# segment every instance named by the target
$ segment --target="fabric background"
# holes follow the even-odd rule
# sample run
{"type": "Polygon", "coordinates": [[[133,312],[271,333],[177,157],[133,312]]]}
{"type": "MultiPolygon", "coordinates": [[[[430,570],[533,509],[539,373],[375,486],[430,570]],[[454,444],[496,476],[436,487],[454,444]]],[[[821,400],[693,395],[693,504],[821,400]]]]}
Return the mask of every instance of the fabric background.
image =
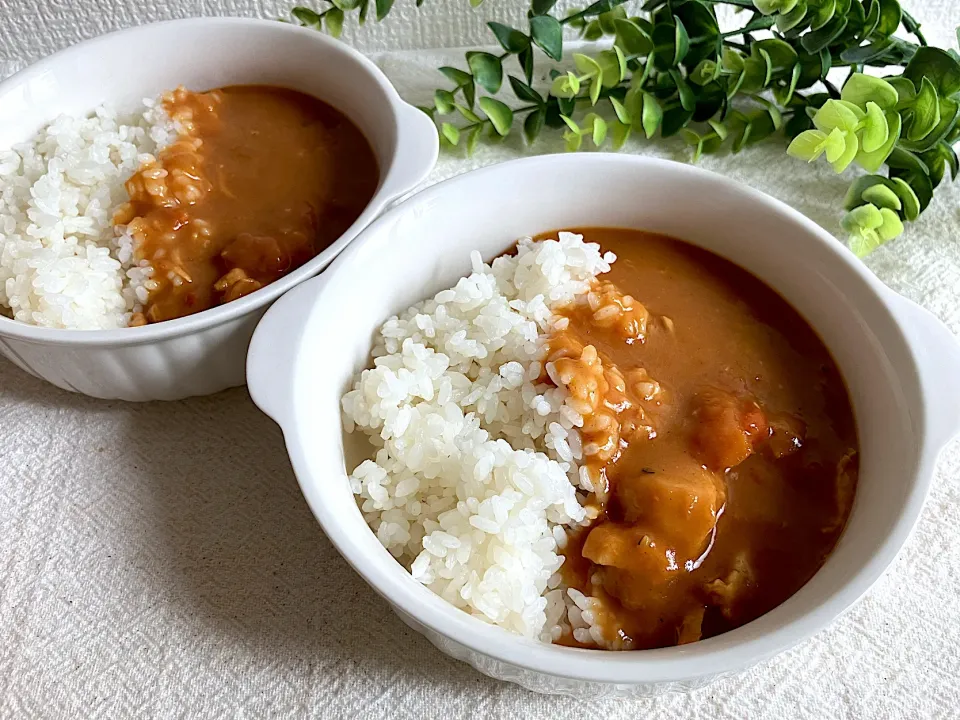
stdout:
{"type": "MultiPolygon", "coordinates": [[[[244,717],[558,718],[773,719],[956,718],[960,712],[960,443],[945,451],[918,530],[890,571],[857,606],[825,632],[765,664],[690,694],[639,701],[581,702],[535,695],[509,684],[495,682],[444,656],[401,623],[335,552],[310,514],[292,475],[278,428],[254,407],[243,389],[177,403],[141,405],[96,401],[57,390],[0,361],[0,718],[244,717]]],[[[277,17],[287,6],[265,0],[93,0],[0,0],[0,77],[54,50],[103,31],[164,18],[208,14],[277,17]]],[[[402,0],[388,21],[346,36],[375,57],[408,100],[427,102],[439,77],[432,69],[463,57],[458,51],[398,52],[406,49],[456,47],[486,41],[485,19],[522,19],[526,3],[491,0],[475,12],[462,0],[429,0],[421,12],[402,0]]],[[[960,334],[960,185],[941,188],[931,208],[896,242],[870,256],[867,264],[891,287],[931,309],[960,334]]],[[[779,141],[769,141],[738,156],[708,156],[701,164],[787,201],[833,232],[849,177],[836,177],[822,164],[805,168],[787,159],[779,141]]],[[[907,1],[934,44],[953,43],[960,7],[954,0],[907,1]]],[[[528,149],[512,140],[469,159],[443,153],[430,182],[526,152],[557,151],[556,140],[528,149]]],[[[687,153],[675,143],[631,145],[632,151],[683,159],[687,153]]]]}

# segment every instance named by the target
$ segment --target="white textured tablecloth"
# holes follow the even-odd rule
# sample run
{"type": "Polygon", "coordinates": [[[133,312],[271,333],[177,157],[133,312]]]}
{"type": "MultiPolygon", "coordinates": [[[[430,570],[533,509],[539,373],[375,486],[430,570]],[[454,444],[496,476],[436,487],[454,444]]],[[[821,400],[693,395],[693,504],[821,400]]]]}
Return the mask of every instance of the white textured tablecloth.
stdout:
{"type": "MultiPolygon", "coordinates": [[[[345,717],[463,718],[474,717],[773,719],[958,718],[960,706],[960,444],[946,450],[918,530],[887,576],[850,612],[827,631],[767,663],[693,693],[640,701],[581,702],[540,696],[491,680],[444,656],[399,621],[330,546],[306,507],[288,464],[280,431],[251,404],[244,389],[184,402],[138,405],[97,401],[59,391],[0,361],[0,718],[244,717],[345,717]]],[[[64,45],[109,29],[167,17],[203,14],[279,15],[286,6],[262,0],[48,2],[44,0],[0,0],[0,76],[64,45]]],[[[960,184],[940,189],[931,208],[896,242],[871,256],[867,263],[890,286],[931,309],[960,334],[960,184]]],[[[834,176],[823,163],[806,168],[785,157],[782,145],[773,140],[735,157],[709,156],[702,164],[785,200],[834,232],[848,178],[834,176]]],[[[526,4],[492,0],[472,14],[463,0],[429,0],[420,14],[401,0],[394,17],[351,38],[366,51],[469,44],[484,40],[483,20],[522,17],[526,4]]],[[[460,54],[432,51],[378,54],[381,65],[408,99],[426,103],[439,76],[430,70],[460,54]]],[[[956,0],[909,3],[933,43],[950,44],[960,13],[956,0]]],[[[526,152],[510,140],[469,160],[449,154],[442,156],[431,181],[526,152]]],[[[682,159],[684,149],[660,142],[632,150],[682,159]]],[[[556,142],[537,145],[535,151],[558,150],[556,142]]]]}

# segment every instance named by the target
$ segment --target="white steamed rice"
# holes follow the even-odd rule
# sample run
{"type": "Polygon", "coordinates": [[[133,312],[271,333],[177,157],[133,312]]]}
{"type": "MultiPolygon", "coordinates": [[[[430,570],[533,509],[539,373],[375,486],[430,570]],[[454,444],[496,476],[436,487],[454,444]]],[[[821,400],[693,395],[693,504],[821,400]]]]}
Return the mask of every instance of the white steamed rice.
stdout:
{"type": "Polygon", "coordinates": [[[567,391],[541,381],[546,336],[557,321],[551,309],[588,290],[594,277],[609,270],[616,257],[570,233],[560,233],[558,240],[520,240],[516,255],[499,257],[489,266],[474,252],[472,275],[385,323],[376,339],[373,368],[365,370],[342,402],[348,430],[362,429],[377,447],[375,457],[360,464],[349,477],[365,518],[385,547],[422,583],[465,612],[523,635],[550,641],[571,630],[581,641],[601,640],[598,628],[591,628],[591,611],[596,600],[560,587],[558,547],[567,541],[564,527],[590,523],[579,492],[580,415],[566,404],[567,391]]]}
{"type": "Polygon", "coordinates": [[[123,183],[147,160],[176,137],[176,130],[157,101],[145,101],[141,111],[124,117],[107,107],[100,107],[89,117],[60,116],[28,141],[0,151],[0,312],[19,321],[50,328],[107,329],[127,326],[131,314],[146,300],[152,269],[146,261],[136,262],[131,234],[112,226],[113,213],[128,197],[123,183]]]}

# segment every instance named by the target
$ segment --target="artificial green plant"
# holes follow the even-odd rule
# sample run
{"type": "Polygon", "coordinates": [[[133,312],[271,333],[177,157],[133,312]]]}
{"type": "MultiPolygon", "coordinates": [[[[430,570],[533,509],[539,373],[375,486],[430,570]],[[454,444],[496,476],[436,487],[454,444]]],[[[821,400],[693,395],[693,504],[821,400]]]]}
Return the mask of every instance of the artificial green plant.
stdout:
{"type": "MultiPolygon", "coordinates": [[[[812,162],[823,156],[839,174],[853,163],[870,174],[855,177],[846,196],[843,224],[855,252],[862,255],[896,236],[927,207],[948,170],[955,180],[959,162],[953,147],[960,138],[960,54],[928,45],[915,19],[895,0],[648,0],[638,16],[628,15],[621,0],[601,0],[561,16],[554,13],[556,0],[532,0],[524,27],[488,22],[501,52],[468,51],[463,66],[439,68],[449,85],[435,91],[433,107],[423,109],[438,120],[443,143],[472,151],[482,139],[497,140],[520,128],[530,144],[546,129],[560,130],[570,151],[586,146],[621,148],[634,133],[648,139],[680,135],[693,149],[693,160],[728,147],[734,153],[777,133],[787,135],[789,155],[812,162]],[[584,40],[608,42],[588,51],[572,53],[572,63],[564,64],[564,29],[584,40]],[[746,22],[731,31],[721,31],[715,10],[721,4],[741,10],[746,22]],[[535,70],[544,57],[551,63],[549,90],[535,89],[535,70]],[[834,68],[848,69],[840,88],[827,75],[834,68]],[[501,98],[508,85],[513,97],[501,98]],[[902,29],[912,40],[896,35],[902,29]]],[[[296,8],[293,16],[301,23],[339,35],[346,14],[355,12],[362,24],[372,4],[379,21],[389,13],[393,0],[328,0],[324,10],[296,8]]]]}

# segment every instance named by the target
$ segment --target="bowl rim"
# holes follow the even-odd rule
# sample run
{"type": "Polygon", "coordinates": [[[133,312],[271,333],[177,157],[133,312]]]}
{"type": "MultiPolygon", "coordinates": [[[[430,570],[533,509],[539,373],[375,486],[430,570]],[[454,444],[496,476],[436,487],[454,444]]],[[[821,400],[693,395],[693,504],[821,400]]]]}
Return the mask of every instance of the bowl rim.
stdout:
{"type": "MultiPolygon", "coordinates": [[[[400,155],[400,129],[404,124],[403,111],[415,109],[403,100],[380,68],[371,60],[352,47],[314,30],[289,23],[257,18],[221,17],[197,17],[159,21],[113,31],[71,45],[47,56],[0,81],[0,100],[34,76],[67,62],[78,62],[104,44],[144,34],[190,28],[206,29],[213,32],[236,28],[249,28],[269,31],[279,35],[302,35],[350,59],[378,85],[387,98],[399,139],[391,156],[377,159],[381,162],[379,183],[375,192],[357,219],[332,243],[301,267],[256,291],[231,302],[179,318],[144,326],[99,330],[85,330],[39,327],[0,315],[0,336],[48,344],[72,346],[101,346],[138,345],[194,333],[229,322],[267,306],[292,288],[320,272],[357,237],[358,233],[378,216],[387,204],[413,187],[394,188],[392,180],[400,172],[393,161],[400,155]]],[[[432,166],[437,158],[434,150],[432,166]]]]}
{"type": "MultiPolygon", "coordinates": [[[[301,490],[327,537],[364,580],[393,606],[433,632],[475,652],[528,671],[607,686],[688,681],[745,668],[789,648],[819,632],[850,608],[885,572],[913,531],[929,488],[938,451],[926,439],[926,426],[917,429],[921,444],[915,471],[903,481],[912,485],[895,521],[887,530],[883,541],[851,573],[843,585],[788,622],[780,621],[784,603],[754,621],[726,633],[688,645],[621,653],[559,646],[525,638],[467,615],[415,581],[398,562],[392,571],[370,562],[367,551],[352,543],[341,517],[327,510],[323,501],[325,485],[312,479],[300,432],[293,430],[299,416],[296,399],[285,415],[276,413],[301,490]]],[[[900,334],[914,366],[908,370],[919,372],[913,345],[903,333],[901,317],[891,308],[894,295],[848,249],[817,224],[782,201],[725,176],[678,162],[643,156],[595,153],[578,155],[555,154],[521,158],[464,173],[427,188],[390,210],[361,232],[351,246],[322,275],[303,285],[315,291],[300,313],[308,313],[322,297],[327,280],[342,270],[369,240],[396,223],[399,218],[445,196],[455,197],[463,185],[489,181],[522,165],[569,163],[622,163],[660,172],[685,173],[734,187],[753,203],[761,204],[796,225],[829,250],[845,273],[865,285],[890,315],[892,328],[900,334]]],[[[296,339],[291,355],[296,356],[301,337],[296,339]]],[[[297,376],[295,362],[290,376],[297,376]]],[[[255,401],[258,393],[251,387],[255,401]]]]}

